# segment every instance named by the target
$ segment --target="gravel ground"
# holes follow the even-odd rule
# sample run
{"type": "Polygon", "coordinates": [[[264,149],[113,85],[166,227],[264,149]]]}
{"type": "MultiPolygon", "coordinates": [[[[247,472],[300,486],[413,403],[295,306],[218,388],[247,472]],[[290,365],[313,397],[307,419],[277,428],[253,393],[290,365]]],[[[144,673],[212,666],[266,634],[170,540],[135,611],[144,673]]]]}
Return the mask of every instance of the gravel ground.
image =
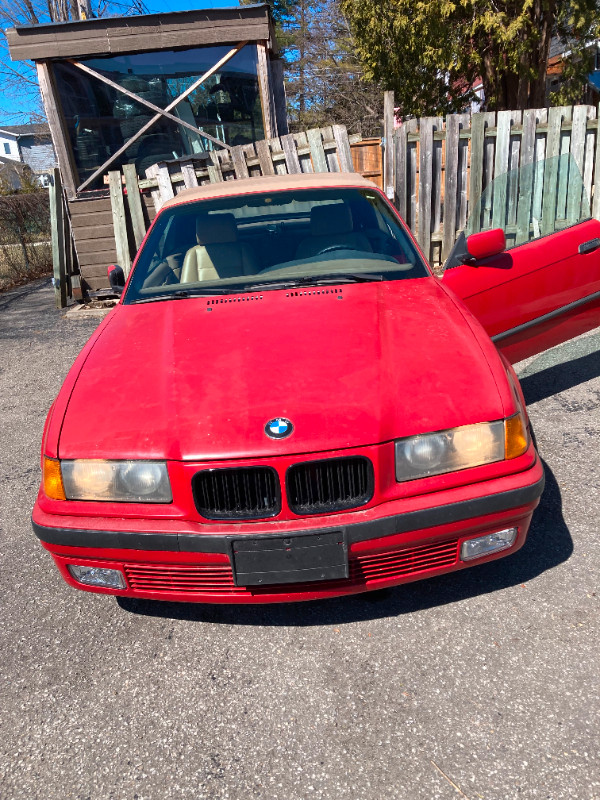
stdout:
{"type": "Polygon", "coordinates": [[[247,608],[122,602],[69,589],[30,531],[29,516],[39,481],[38,450],[45,414],[70,365],[99,320],[68,321],[54,309],[48,280],[0,296],[1,509],[0,530],[3,561],[0,750],[0,799],[5,800],[148,800],[220,798],[402,800],[528,798],[594,800],[600,799],[600,642],[598,621],[600,546],[600,334],[590,334],[522,365],[519,369],[547,473],[547,487],[524,550],[502,561],[369,597],[293,605],[247,608]]]}

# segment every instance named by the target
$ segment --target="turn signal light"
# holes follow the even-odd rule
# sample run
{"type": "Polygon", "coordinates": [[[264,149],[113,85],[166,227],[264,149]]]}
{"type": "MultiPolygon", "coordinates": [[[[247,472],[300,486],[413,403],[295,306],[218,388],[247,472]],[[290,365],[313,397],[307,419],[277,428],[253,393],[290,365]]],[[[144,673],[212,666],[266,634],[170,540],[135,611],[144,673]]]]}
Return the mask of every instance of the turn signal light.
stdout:
{"type": "Polygon", "coordinates": [[[59,460],[52,459],[44,456],[43,465],[43,490],[47,497],[54,500],[66,500],[59,460]]]}
{"type": "Polygon", "coordinates": [[[517,457],[526,452],[529,443],[526,425],[523,413],[520,412],[515,415],[505,420],[505,459],[512,459],[517,457]]]}

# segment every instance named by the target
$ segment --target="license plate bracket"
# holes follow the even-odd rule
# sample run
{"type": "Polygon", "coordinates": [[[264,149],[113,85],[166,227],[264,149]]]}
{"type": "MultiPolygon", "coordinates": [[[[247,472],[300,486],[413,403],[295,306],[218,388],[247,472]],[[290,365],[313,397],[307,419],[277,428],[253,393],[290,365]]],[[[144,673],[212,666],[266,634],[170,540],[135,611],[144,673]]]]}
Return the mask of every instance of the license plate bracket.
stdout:
{"type": "Polygon", "coordinates": [[[230,552],[235,586],[263,586],[276,584],[299,583],[349,578],[347,535],[344,528],[313,533],[255,537],[249,536],[230,540],[230,552]]]}

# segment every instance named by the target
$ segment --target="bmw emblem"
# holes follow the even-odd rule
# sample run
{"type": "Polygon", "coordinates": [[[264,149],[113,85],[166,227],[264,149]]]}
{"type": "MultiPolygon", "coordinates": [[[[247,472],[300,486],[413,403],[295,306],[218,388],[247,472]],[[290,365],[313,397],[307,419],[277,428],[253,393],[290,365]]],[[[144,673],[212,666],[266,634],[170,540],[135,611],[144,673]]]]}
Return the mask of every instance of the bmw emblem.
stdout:
{"type": "Polygon", "coordinates": [[[291,421],[285,418],[276,418],[268,421],[265,426],[265,432],[268,437],[275,439],[281,439],[291,435],[294,429],[291,421]]]}

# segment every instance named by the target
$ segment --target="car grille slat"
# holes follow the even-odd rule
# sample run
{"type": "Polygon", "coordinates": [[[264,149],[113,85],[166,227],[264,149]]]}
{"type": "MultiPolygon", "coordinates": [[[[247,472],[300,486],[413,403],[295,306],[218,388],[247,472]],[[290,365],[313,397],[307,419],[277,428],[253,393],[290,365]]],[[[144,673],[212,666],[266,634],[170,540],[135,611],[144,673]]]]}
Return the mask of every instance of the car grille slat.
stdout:
{"type": "Polygon", "coordinates": [[[271,517],[279,513],[281,506],[279,480],[276,471],[270,467],[241,467],[204,470],[195,474],[192,480],[192,490],[195,504],[198,511],[203,517],[210,519],[251,519],[271,517]]]}
{"type": "Polygon", "coordinates": [[[252,596],[282,592],[289,595],[313,590],[367,587],[374,583],[438,570],[456,564],[458,560],[458,539],[449,541],[366,556],[358,556],[350,559],[350,575],[349,579],[248,588],[235,586],[230,564],[184,565],[156,564],[151,565],[128,563],[123,565],[128,584],[134,590],[159,594],[168,592],[185,594],[252,596]]]}
{"type": "Polygon", "coordinates": [[[294,464],[288,470],[286,478],[288,504],[293,512],[300,515],[325,513],[350,509],[364,505],[372,499],[374,488],[374,477],[373,466],[369,459],[361,455],[294,464]]]}

